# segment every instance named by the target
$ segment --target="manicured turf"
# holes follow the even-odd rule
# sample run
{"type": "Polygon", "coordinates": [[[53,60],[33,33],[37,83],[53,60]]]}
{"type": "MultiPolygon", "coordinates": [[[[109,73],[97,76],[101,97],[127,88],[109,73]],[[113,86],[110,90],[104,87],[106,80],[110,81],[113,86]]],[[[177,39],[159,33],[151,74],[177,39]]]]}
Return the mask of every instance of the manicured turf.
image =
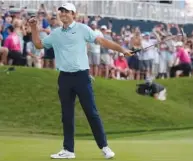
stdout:
{"type": "MultiPolygon", "coordinates": [[[[115,152],[116,156],[113,160],[122,161],[192,161],[193,159],[192,151],[193,147],[193,130],[184,131],[178,131],[166,132],[144,135],[130,137],[118,139],[109,140],[109,144],[115,152]]],[[[1,149],[0,154],[1,156],[0,161],[46,161],[50,160],[49,155],[53,153],[58,152],[62,146],[62,137],[34,136],[8,136],[12,134],[0,133],[0,145],[1,149]]],[[[76,140],[76,147],[75,149],[76,153],[76,161],[94,160],[101,161],[105,160],[102,155],[100,151],[93,140],[76,140]]]]}
{"type": "MultiPolygon", "coordinates": [[[[193,83],[193,78],[185,78],[166,80],[157,81],[166,86],[168,93],[168,100],[164,102],[157,101],[151,98],[140,96],[135,93],[135,89],[137,81],[127,81],[105,80],[98,77],[94,84],[94,88],[98,109],[103,121],[109,140],[110,147],[115,151],[116,155],[115,160],[120,161],[193,161],[192,151],[193,147],[193,129],[186,130],[174,131],[174,129],[187,129],[193,127],[193,101],[192,97],[193,93],[192,87],[193,83]],[[171,131],[163,131],[165,130],[173,130],[171,131]]],[[[42,69],[42,70],[27,68],[18,68],[13,72],[8,75],[4,73],[0,73],[0,161],[46,161],[50,160],[50,154],[57,152],[62,148],[60,105],[58,100],[57,91],[57,80],[58,72],[56,71],[42,69]]],[[[100,151],[92,139],[91,132],[83,112],[77,102],[76,109],[76,151],[77,161],[94,160],[100,161],[104,160],[100,151]]]]}

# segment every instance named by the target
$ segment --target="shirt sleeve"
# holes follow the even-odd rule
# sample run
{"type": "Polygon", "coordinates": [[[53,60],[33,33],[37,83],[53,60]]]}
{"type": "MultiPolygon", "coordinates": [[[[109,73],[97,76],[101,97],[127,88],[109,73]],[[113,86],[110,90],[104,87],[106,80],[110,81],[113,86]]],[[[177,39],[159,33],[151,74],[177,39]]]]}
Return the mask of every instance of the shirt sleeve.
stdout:
{"type": "Polygon", "coordinates": [[[125,68],[129,68],[128,64],[126,59],[124,60],[125,64],[125,68]]]}
{"type": "Polygon", "coordinates": [[[84,26],[84,34],[86,42],[90,43],[94,43],[97,37],[98,36],[100,36],[94,32],[89,26],[85,25],[84,26]]]}
{"type": "Polygon", "coordinates": [[[41,49],[41,54],[44,55],[45,54],[45,50],[43,49],[41,49]]]}
{"type": "Polygon", "coordinates": [[[179,58],[181,54],[181,51],[179,51],[176,53],[176,57],[179,58]]]}
{"type": "Polygon", "coordinates": [[[104,36],[102,32],[100,30],[99,32],[99,36],[104,38],[104,36]]]}
{"type": "Polygon", "coordinates": [[[6,40],[5,38],[4,47],[5,47],[9,49],[9,46],[10,42],[8,37],[6,40]]]}
{"type": "Polygon", "coordinates": [[[53,35],[51,32],[49,35],[42,39],[42,45],[45,46],[43,47],[48,49],[52,48],[52,43],[53,37],[52,39],[53,35]]]}
{"type": "Polygon", "coordinates": [[[114,65],[117,67],[119,63],[118,62],[117,58],[115,61],[114,59],[114,65]]]}
{"type": "Polygon", "coordinates": [[[185,51],[182,49],[180,49],[177,53],[176,57],[180,58],[182,54],[184,54],[185,51]]]}

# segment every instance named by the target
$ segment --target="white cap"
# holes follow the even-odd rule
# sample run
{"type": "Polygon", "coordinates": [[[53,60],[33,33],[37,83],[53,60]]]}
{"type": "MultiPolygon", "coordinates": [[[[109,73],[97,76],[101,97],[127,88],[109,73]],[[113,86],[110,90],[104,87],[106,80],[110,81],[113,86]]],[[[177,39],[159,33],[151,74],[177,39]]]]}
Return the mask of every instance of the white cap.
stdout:
{"type": "Polygon", "coordinates": [[[102,29],[103,29],[107,30],[107,26],[106,25],[102,25],[101,28],[102,29]]]}
{"type": "Polygon", "coordinates": [[[180,41],[175,44],[176,48],[178,46],[183,46],[183,42],[180,41]]]}
{"type": "Polygon", "coordinates": [[[66,3],[64,4],[58,8],[58,10],[65,9],[69,11],[74,11],[72,12],[76,13],[76,6],[75,8],[74,4],[70,3],[66,3]]]}
{"type": "Polygon", "coordinates": [[[93,25],[97,26],[97,22],[96,21],[92,21],[91,24],[92,25],[93,25]]]}
{"type": "Polygon", "coordinates": [[[121,57],[125,55],[123,53],[119,53],[120,58],[121,57]]]}

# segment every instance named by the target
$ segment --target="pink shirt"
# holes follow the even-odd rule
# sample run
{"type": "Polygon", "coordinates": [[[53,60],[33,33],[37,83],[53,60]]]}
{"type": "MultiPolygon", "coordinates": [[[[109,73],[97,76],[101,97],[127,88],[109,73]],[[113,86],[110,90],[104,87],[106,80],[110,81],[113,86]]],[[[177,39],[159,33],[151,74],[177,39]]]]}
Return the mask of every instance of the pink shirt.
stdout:
{"type": "Polygon", "coordinates": [[[9,35],[8,36],[5,41],[4,46],[5,48],[6,46],[9,50],[14,51],[21,51],[21,46],[19,37],[16,33],[12,33],[9,35]]]}
{"type": "Polygon", "coordinates": [[[119,67],[124,70],[124,69],[128,68],[128,65],[126,59],[121,59],[119,58],[115,60],[115,66],[118,67],[119,67]]]}
{"type": "Polygon", "coordinates": [[[180,48],[179,50],[178,48],[177,55],[178,59],[179,57],[180,63],[191,63],[191,59],[189,54],[188,53],[184,48],[180,48]]]}

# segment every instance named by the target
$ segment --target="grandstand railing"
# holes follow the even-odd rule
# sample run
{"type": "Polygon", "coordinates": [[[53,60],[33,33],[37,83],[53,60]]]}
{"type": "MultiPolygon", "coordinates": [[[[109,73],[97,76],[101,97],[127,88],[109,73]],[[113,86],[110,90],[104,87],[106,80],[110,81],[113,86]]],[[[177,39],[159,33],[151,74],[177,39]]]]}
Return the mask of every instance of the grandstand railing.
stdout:
{"type": "MultiPolygon", "coordinates": [[[[139,2],[130,0],[127,1],[69,1],[67,2],[72,2],[76,5],[78,12],[82,15],[97,16],[99,15],[103,17],[113,17],[119,19],[145,20],[146,21],[150,20],[151,21],[158,21],[168,23],[172,23],[183,24],[192,23],[193,21],[193,16],[187,14],[185,9],[181,9],[175,2],[172,4],[162,4],[154,2],[139,2]]],[[[44,3],[48,10],[52,10],[53,6],[60,6],[63,2],[64,4],[65,0],[61,1],[57,1],[35,0],[31,1],[27,0],[13,1],[6,1],[8,0],[4,1],[4,5],[13,5],[18,9],[22,7],[27,6],[29,10],[34,10],[34,11],[38,9],[41,3],[44,3]]]]}

